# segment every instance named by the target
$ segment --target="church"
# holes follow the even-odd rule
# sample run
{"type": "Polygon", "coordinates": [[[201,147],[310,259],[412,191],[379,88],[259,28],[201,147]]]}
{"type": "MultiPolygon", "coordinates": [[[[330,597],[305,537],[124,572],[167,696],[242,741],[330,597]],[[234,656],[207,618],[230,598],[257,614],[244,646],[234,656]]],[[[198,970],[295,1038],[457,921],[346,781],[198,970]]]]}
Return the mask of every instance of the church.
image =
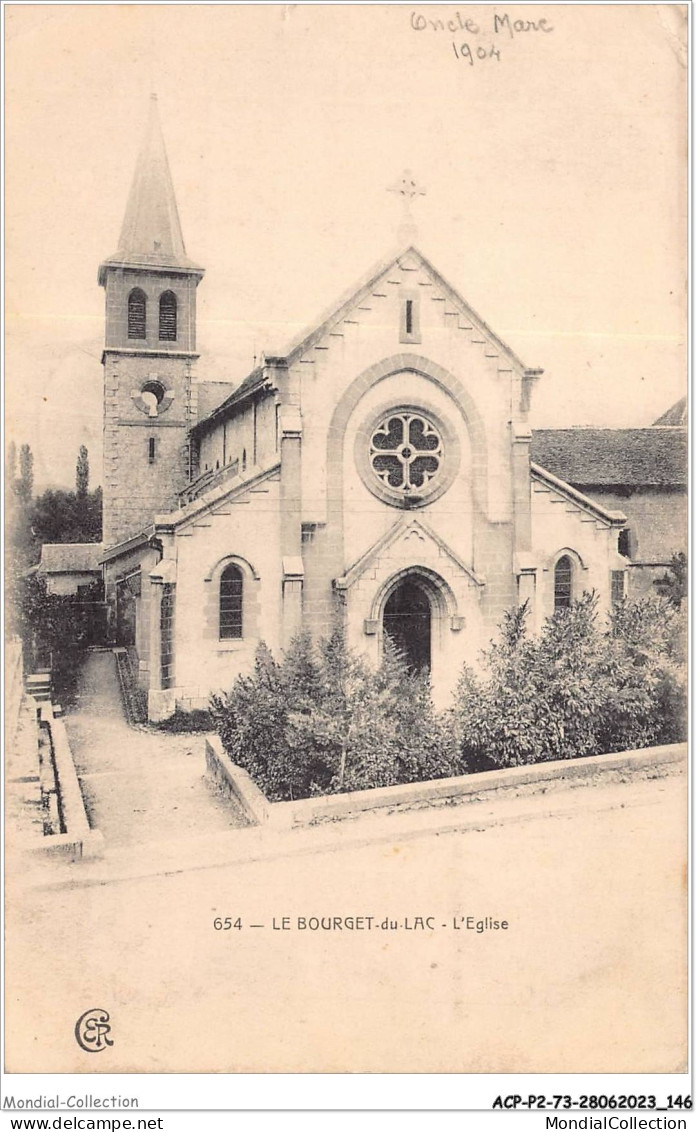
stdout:
{"type": "MultiPolygon", "coordinates": [[[[542,370],[527,367],[406,237],[401,248],[365,275],[313,328],[279,355],[267,355],[237,387],[197,377],[196,294],[205,272],[186,253],[155,99],[115,253],[101,264],[98,278],[105,291],[103,577],[116,641],[131,651],[152,721],[207,705],[208,697],[250,670],[260,640],[278,655],[301,630],[319,637],[341,624],[350,647],[377,664],[387,637],[402,649],[411,668],[429,670],[435,703],[445,705],[464,662],[473,663],[495,632],[504,610],[528,602],[531,628],[587,590],[596,590],[603,610],[625,595],[630,568],[624,511],[583,491],[533,459],[529,407],[542,370]]],[[[406,202],[415,188],[407,176],[399,188],[406,202]]]]}

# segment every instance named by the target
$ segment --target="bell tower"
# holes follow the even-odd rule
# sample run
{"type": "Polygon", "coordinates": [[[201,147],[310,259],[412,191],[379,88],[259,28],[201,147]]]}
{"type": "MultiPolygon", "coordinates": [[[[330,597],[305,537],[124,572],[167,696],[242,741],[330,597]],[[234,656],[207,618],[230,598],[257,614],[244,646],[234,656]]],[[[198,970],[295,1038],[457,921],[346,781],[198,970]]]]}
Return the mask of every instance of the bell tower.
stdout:
{"type": "Polygon", "coordinates": [[[191,426],[191,380],[196,354],[196,290],[204,271],[187,258],[159,118],[156,96],[152,96],[144,144],[137,161],[117,251],[100,265],[98,279],[106,294],[105,346],[102,357],[104,381],[103,541],[108,548],[147,528],[155,514],[173,509],[188,477],[188,431],[191,426]]]}

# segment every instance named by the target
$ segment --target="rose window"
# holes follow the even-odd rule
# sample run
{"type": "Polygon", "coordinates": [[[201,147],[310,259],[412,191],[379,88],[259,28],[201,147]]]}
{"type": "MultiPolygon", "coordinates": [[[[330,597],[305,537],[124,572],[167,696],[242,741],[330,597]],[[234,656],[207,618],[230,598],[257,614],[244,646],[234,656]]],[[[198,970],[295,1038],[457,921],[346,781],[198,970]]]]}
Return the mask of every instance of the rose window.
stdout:
{"type": "Polygon", "coordinates": [[[420,494],[438,473],[443,459],[443,446],[440,432],[424,415],[406,411],[389,413],[372,432],[369,450],[369,463],[374,474],[387,488],[400,493],[406,498],[420,494]]]}

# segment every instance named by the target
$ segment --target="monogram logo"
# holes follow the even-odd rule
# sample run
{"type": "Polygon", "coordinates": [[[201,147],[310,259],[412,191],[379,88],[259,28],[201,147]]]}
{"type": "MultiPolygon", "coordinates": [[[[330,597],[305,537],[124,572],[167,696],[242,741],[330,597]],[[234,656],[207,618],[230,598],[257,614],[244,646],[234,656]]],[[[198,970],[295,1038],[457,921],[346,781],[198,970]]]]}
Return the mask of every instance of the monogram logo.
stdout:
{"type": "Polygon", "coordinates": [[[100,1052],[108,1046],[113,1046],[113,1042],[108,1036],[111,1030],[109,1022],[109,1013],[101,1008],[92,1008],[81,1015],[75,1026],[75,1038],[80,1047],[87,1052],[100,1052]]]}

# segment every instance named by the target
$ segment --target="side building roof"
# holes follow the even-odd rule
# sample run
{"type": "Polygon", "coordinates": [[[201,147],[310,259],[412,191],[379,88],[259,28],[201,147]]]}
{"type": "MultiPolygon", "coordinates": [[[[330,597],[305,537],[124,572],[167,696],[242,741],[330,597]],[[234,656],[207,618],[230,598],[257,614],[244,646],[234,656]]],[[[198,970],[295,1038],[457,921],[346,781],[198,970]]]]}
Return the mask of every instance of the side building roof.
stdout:
{"type": "Polygon", "coordinates": [[[100,563],[103,551],[103,543],[92,543],[70,544],[43,544],[38,572],[42,574],[77,573],[101,573],[100,563]]]}
{"type": "MultiPolygon", "coordinates": [[[[191,428],[192,435],[199,435],[225,417],[239,403],[245,401],[248,395],[259,389],[263,389],[267,384],[267,377],[263,367],[257,367],[236,387],[232,387],[233,392],[229,393],[231,385],[227,385],[227,396],[223,396],[216,404],[205,411],[205,402],[214,399],[210,392],[204,392],[203,404],[201,404],[199,390],[199,401],[198,422],[191,428]]],[[[201,385],[211,385],[215,383],[201,383],[201,385]]]]}
{"type": "Polygon", "coordinates": [[[687,485],[688,462],[688,431],[682,427],[650,427],[637,429],[599,429],[591,428],[541,429],[532,431],[531,460],[568,483],[588,487],[683,487],[687,485]]]}

